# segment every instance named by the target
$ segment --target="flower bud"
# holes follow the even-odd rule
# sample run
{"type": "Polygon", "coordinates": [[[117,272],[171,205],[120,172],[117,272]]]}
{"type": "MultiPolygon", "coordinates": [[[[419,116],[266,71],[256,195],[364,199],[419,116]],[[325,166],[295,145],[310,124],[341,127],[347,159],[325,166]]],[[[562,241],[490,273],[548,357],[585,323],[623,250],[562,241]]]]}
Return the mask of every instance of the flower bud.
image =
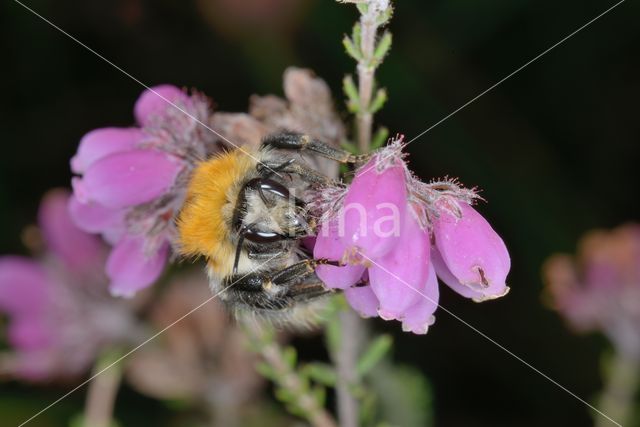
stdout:
{"type": "Polygon", "coordinates": [[[460,218],[448,209],[440,209],[440,216],[433,221],[433,232],[435,239],[435,246],[432,258],[437,275],[448,285],[463,296],[479,301],[501,297],[507,293],[509,289],[506,285],[506,277],[510,268],[510,258],[505,244],[484,218],[470,206],[464,202],[459,202],[460,218]]]}

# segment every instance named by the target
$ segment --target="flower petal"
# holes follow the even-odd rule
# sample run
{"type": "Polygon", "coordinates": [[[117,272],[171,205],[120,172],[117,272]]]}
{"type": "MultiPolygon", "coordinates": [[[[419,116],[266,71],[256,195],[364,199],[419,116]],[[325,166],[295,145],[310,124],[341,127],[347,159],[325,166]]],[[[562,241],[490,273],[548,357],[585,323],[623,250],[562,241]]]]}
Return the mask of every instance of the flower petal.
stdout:
{"type": "Polygon", "coordinates": [[[59,257],[71,271],[78,272],[96,268],[103,260],[104,248],[99,239],[79,229],[72,220],[68,207],[70,196],[66,190],[53,190],[46,194],[41,203],[39,214],[39,223],[48,247],[53,253],[59,257]]]}
{"type": "Polygon", "coordinates": [[[462,294],[478,301],[500,297],[507,293],[506,278],[510,268],[510,260],[508,252],[504,243],[483,217],[467,204],[460,201],[459,205],[462,216],[458,218],[448,210],[441,210],[440,216],[433,221],[433,227],[436,247],[441,258],[433,258],[439,261],[435,264],[436,272],[446,284],[462,294]],[[467,287],[471,290],[466,292],[459,285],[467,287]]]}
{"type": "Polygon", "coordinates": [[[346,245],[354,247],[369,257],[375,258],[385,255],[398,244],[403,219],[407,210],[407,194],[404,165],[396,163],[381,171],[376,168],[376,157],[365,165],[360,168],[350,186],[344,201],[344,207],[340,215],[338,223],[339,233],[346,245]]]}
{"type": "Polygon", "coordinates": [[[426,334],[429,328],[435,321],[434,313],[438,306],[439,294],[438,283],[434,268],[430,266],[429,271],[429,275],[425,289],[422,292],[421,299],[405,311],[402,323],[402,329],[406,332],[412,332],[416,334],[426,334]]]}
{"type": "Polygon", "coordinates": [[[141,129],[137,128],[122,128],[113,127],[96,129],[86,134],[81,140],[76,154],[71,160],[71,167],[72,171],[79,174],[84,172],[96,161],[111,154],[122,151],[127,151],[133,149],[139,141],[143,140],[145,136],[141,129]]]}
{"type": "Polygon", "coordinates": [[[346,298],[351,307],[358,312],[364,318],[375,317],[378,315],[379,302],[375,294],[370,286],[359,286],[345,289],[344,292],[346,298]]]}
{"type": "Polygon", "coordinates": [[[25,257],[13,256],[0,257],[0,309],[12,316],[31,316],[41,312],[45,307],[50,296],[49,294],[51,285],[50,279],[41,265],[25,257]]]}
{"type": "Polygon", "coordinates": [[[189,98],[184,91],[175,86],[166,84],[156,86],[148,89],[143,92],[135,103],[134,110],[134,114],[137,122],[143,126],[148,125],[152,117],[163,113],[169,108],[173,108],[170,103],[175,103],[180,104],[186,102],[189,98]]]}
{"type": "Polygon", "coordinates": [[[182,166],[179,160],[173,156],[159,151],[139,149],[113,154],[94,163],[86,172],[82,181],[86,194],[93,200],[109,208],[116,209],[146,203],[158,197],[171,188],[182,166]]]}
{"type": "Polygon", "coordinates": [[[392,251],[382,258],[374,260],[369,259],[373,264],[369,269],[369,277],[372,288],[380,302],[379,316],[386,320],[403,318],[405,310],[422,298],[419,292],[424,292],[429,275],[429,252],[430,248],[429,235],[421,229],[419,225],[410,212],[408,211],[401,242],[392,251]]]}
{"type": "Polygon", "coordinates": [[[169,247],[168,243],[163,244],[157,252],[149,255],[145,254],[144,247],[144,239],[140,237],[134,237],[126,236],[115,247],[109,257],[106,267],[107,274],[111,280],[110,289],[111,293],[115,296],[131,297],[138,291],[152,284],[161,274],[167,261],[169,251],[169,247]]]}
{"type": "MultiPolygon", "coordinates": [[[[361,278],[365,270],[364,265],[347,265],[343,266],[321,265],[316,268],[316,274],[323,282],[327,287],[345,289],[357,283],[361,278]]],[[[337,227],[332,223],[320,228],[315,240],[314,253],[314,259],[327,259],[342,262],[345,250],[345,245],[337,233],[337,227]]]]}
{"type": "Polygon", "coordinates": [[[96,202],[90,201],[86,203],[80,202],[77,197],[72,196],[69,201],[69,212],[72,219],[79,228],[90,233],[103,233],[108,232],[114,229],[120,229],[123,225],[125,212],[120,209],[110,209],[103,206],[96,202]]]}
{"type": "Polygon", "coordinates": [[[30,350],[36,350],[46,348],[52,344],[53,336],[53,332],[50,328],[51,324],[47,322],[40,316],[20,316],[12,319],[8,332],[10,343],[15,347],[23,351],[30,350]]]}

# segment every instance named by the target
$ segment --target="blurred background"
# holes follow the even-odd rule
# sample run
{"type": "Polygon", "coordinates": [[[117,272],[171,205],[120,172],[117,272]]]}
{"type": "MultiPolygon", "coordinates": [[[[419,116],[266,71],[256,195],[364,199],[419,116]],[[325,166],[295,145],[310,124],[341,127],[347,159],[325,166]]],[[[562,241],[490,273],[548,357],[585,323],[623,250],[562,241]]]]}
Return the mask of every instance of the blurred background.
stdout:
{"type": "MultiPolygon", "coordinates": [[[[589,229],[640,220],[638,165],[640,153],[637,101],[640,97],[640,27],[636,24],[640,5],[630,0],[408,146],[412,169],[425,180],[446,175],[457,177],[467,186],[478,186],[488,202],[479,208],[503,236],[512,254],[511,293],[506,298],[479,306],[442,288],[442,305],[586,400],[591,400],[600,388],[600,355],[608,344],[598,336],[578,336],[569,332],[558,315],[543,304],[540,267],[545,257],[557,251],[574,252],[576,239],[589,229]]],[[[356,9],[328,0],[128,0],[80,2],[29,0],[29,6],[149,86],[164,83],[197,88],[212,98],[219,111],[246,111],[250,94],[282,94],[282,72],[289,65],[311,68],[331,85],[338,110],[347,118],[340,86],[343,74],[353,72],[353,61],[344,54],[340,41],[357,17],[356,9]]],[[[1,75],[0,128],[4,152],[0,159],[0,253],[24,253],[20,230],[34,222],[40,197],[48,188],[70,184],[69,161],[82,134],[97,127],[131,124],[131,106],[143,88],[12,1],[0,4],[1,75]]],[[[395,37],[391,53],[378,73],[379,83],[388,89],[390,99],[375,121],[410,139],[612,5],[609,1],[458,0],[398,1],[390,27],[395,37]]],[[[588,408],[440,309],[435,327],[425,337],[402,333],[397,324],[372,321],[373,327],[395,335],[394,360],[417,367],[431,382],[435,426],[579,426],[591,424],[588,408]]],[[[144,396],[125,386],[117,399],[116,414],[123,426],[145,425],[162,426],[182,425],[174,419],[181,409],[144,396]]],[[[19,422],[60,396],[69,386],[32,387],[12,382],[0,385],[1,419],[19,422]]],[[[62,426],[82,407],[84,396],[81,390],[41,416],[34,426],[62,426]]],[[[320,337],[301,338],[295,342],[303,358],[326,358],[320,337]]]]}

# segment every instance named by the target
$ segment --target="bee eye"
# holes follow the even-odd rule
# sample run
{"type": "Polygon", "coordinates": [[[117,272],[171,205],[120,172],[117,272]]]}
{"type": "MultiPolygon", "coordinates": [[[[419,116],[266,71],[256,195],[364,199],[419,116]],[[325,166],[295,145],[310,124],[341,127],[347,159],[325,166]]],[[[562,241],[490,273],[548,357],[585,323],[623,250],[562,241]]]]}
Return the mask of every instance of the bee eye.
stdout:
{"type": "Polygon", "coordinates": [[[268,179],[261,179],[259,184],[261,193],[265,191],[272,193],[283,198],[289,198],[289,192],[287,188],[283,185],[275,181],[268,179]]]}
{"type": "Polygon", "coordinates": [[[248,228],[244,233],[244,238],[252,242],[261,244],[265,244],[278,242],[283,240],[287,238],[287,237],[275,232],[269,231],[261,231],[248,228]]]}

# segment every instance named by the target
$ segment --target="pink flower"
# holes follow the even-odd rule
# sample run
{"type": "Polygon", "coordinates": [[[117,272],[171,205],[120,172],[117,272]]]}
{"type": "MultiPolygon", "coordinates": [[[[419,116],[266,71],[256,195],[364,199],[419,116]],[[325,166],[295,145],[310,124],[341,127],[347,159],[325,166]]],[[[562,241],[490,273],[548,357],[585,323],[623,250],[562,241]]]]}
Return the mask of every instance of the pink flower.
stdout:
{"type": "Polygon", "coordinates": [[[123,331],[131,330],[132,317],[122,304],[115,304],[106,293],[106,278],[100,273],[105,259],[105,247],[96,237],[82,232],[72,222],[67,210],[70,195],[62,190],[54,190],[46,195],[40,207],[39,220],[47,251],[38,260],[17,256],[0,256],[0,308],[10,319],[8,332],[9,342],[14,351],[2,359],[2,368],[17,377],[33,380],[42,380],[56,377],[80,374],[86,370],[102,347],[108,343],[124,340],[123,331]]]}
{"type": "Polygon", "coordinates": [[[315,194],[311,198],[322,217],[313,256],[339,261],[341,266],[323,265],[317,267],[316,273],[328,287],[343,289],[347,300],[355,310],[365,317],[379,316],[386,320],[400,320],[404,330],[424,335],[433,323],[439,295],[436,273],[448,285],[464,296],[480,301],[504,296],[508,290],[505,281],[510,266],[509,255],[503,242],[484,219],[470,205],[477,197],[474,191],[462,188],[454,181],[442,181],[425,184],[412,175],[403,159],[401,140],[397,140],[376,154],[368,163],[358,169],[352,182],[339,198],[337,189],[322,189],[332,197],[315,194]]]}
{"type": "Polygon", "coordinates": [[[509,289],[506,285],[506,278],[510,268],[510,258],[505,244],[484,218],[467,203],[462,202],[457,205],[461,211],[459,217],[454,213],[442,208],[440,217],[433,219],[433,231],[435,243],[432,259],[436,273],[447,285],[462,295],[478,302],[488,299],[498,298],[506,294],[509,289]]]}
{"type": "Polygon", "coordinates": [[[207,123],[209,116],[209,104],[200,94],[189,95],[174,86],[163,85],[144,91],[134,106],[134,115],[140,127],[120,128],[104,128],[91,131],[82,138],[77,153],[71,160],[72,171],[82,176],[73,178],[74,196],[70,202],[70,211],[77,225],[87,232],[100,233],[114,248],[107,262],[106,273],[111,281],[110,288],[113,295],[129,296],[155,282],[162,272],[170,254],[170,247],[176,235],[174,218],[184,201],[188,177],[197,160],[205,158],[215,150],[215,136],[200,123],[207,123]]]}
{"type": "Polygon", "coordinates": [[[606,335],[620,352],[631,358],[640,359],[640,268],[640,225],[628,224],[609,231],[598,230],[590,232],[579,242],[577,256],[563,255],[554,255],[547,260],[543,269],[548,294],[554,307],[562,314],[573,328],[581,332],[599,331],[606,335]]]}

